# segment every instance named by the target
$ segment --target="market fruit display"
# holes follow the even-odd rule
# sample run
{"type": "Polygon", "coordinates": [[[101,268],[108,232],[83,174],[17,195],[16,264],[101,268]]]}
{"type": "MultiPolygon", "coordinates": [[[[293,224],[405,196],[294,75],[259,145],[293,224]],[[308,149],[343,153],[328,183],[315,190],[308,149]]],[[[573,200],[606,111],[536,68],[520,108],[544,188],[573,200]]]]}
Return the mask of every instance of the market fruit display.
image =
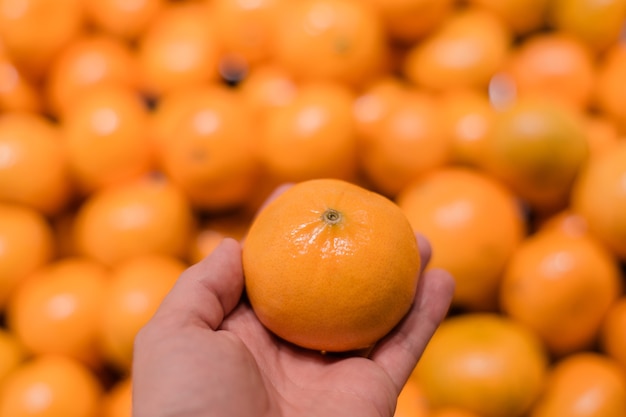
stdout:
{"type": "MultiPolygon", "coordinates": [[[[420,364],[445,363],[446,373],[416,371],[401,396],[396,417],[577,415],[579,400],[591,392],[602,392],[585,417],[623,415],[626,341],[626,37],[626,0],[147,0],[139,2],[112,0],[0,0],[0,359],[0,416],[17,416],[29,409],[19,395],[33,386],[46,386],[52,397],[40,416],[129,417],[132,340],[183,270],[207,256],[225,236],[245,242],[268,197],[285,182],[296,188],[310,181],[338,181],[380,195],[402,213],[385,216],[388,232],[397,228],[394,222],[406,217],[410,234],[421,233],[434,249],[428,268],[447,268],[455,278],[457,290],[447,317],[420,364]],[[499,325],[494,344],[485,345],[477,332],[455,330],[454,322],[480,315],[499,325]],[[499,357],[487,381],[461,359],[449,366],[456,354],[471,347],[484,364],[499,357]],[[502,342],[502,333],[521,328],[533,349],[502,342]],[[456,349],[436,347],[452,326],[456,349]]],[[[402,315],[403,308],[385,300],[383,307],[358,326],[368,337],[340,346],[309,345],[316,350],[353,348],[371,344],[402,315]]],[[[406,236],[370,245],[369,253],[379,252],[392,265],[417,267],[406,236]]],[[[265,220],[264,237],[299,218],[295,205],[278,220],[265,220]]],[[[304,275],[306,260],[283,262],[284,271],[304,275]]],[[[295,249],[283,244],[263,254],[279,259],[295,249]]],[[[343,320],[348,312],[324,311],[326,324],[343,320]]],[[[406,288],[392,291],[405,304],[414,290],[406,280],[406,288]]],[[[329,291],[336,301],[350,297],[346,286],[329,291]]],[[[367,276],[362,264],[344,265],[355,276],[367,276]]],[[[282,336],[306,332],[308,326],[298,323],[282,336]]],[[[275,295],[263,295],[255,303],[268,305],[275,295]]],[[[262,251],[251,244],[247,257],[262,251]]],[[[335,187],[323,186],[320,198],[335,187]]]]}

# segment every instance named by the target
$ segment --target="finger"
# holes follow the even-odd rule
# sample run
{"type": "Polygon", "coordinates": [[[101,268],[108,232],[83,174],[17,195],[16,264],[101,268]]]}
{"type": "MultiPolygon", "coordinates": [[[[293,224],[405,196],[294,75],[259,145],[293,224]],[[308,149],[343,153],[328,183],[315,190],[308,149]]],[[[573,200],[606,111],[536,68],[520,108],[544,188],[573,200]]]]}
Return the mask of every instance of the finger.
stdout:
{"type": "Polygon", "coordinates": [[[378,343],[369,357],[386,370],[399,392],[417,363],[418,360],[436,329],[448,312],[454,291],[455,282],[452,276],[446,271],[439,269],[432,269],[424,273],[419,282],[415,301],[410,311],[400,324],[391,333],[378,343]]]}
{"type": "Polygon", "coordinates": [[[426,266],[430,261],[432,254],[432,247],[428,239],[423,235],[419,233],[416,233],[416,238],[418,245],[419,250],[421,259],[421,269],[420,273],[424,273],[423,272],[426,266]]]}
{"type": "Polygon", "coordinates": [[[203,260],[187,269],[180,277],[155,314],[155,319],[164,317],[178,324],[192,320],[216,330],[225,318],[235,307],[241,298],[244,282],[241,259],[241,246],[235,239],[225,238],[211,254],[203,260]]]}

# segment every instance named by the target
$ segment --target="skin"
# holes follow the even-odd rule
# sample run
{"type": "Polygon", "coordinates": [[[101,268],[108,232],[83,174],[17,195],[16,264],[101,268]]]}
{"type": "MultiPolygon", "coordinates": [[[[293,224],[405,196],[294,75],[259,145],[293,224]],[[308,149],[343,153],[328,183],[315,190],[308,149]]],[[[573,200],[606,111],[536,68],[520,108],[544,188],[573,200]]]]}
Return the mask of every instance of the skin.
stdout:
{"type": "MultiPolygon", "coordinates": [[[[207,417],[211,416],[292,417],[392,417],[398,395],[435,330],[448,312],[454,289],[454,279],[446,271],[434,269],[421,273],[415,300],[411,310],[393,331],[367,351],[338,354],[323,354],[299,348],[281,340],[267,331],[257,319],[243,294],[244,278],[241,263],[241,244],[233,239],[225,239],[212,254],[183,273],[154,316],[136,336],[133,369],[133,417],[207,417]]],[[[431,249],[427,239],[417,235],[424,266],[429,261],[431,249]]]]}

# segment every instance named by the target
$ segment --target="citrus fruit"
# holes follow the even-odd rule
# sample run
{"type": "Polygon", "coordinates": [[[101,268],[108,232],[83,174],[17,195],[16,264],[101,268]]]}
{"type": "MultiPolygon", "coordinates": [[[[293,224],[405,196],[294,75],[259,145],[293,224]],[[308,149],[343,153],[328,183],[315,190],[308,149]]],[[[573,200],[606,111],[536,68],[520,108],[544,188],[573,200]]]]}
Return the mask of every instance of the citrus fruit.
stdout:
{"type": "Polygon", "coordinates": [[[51,261],[56,252],[53,229],[42,214],[28,207],[0,202],[0,310],[4,309],[7,300],[24,279],[36,270],[51,261]]]}
{"type": "Polygon", "coordinates": [[[551,0],[470,0],[469,4],[482,7],[492,12],[503,20],[508,27],[517,35],[525,35],[534,31],[540,30],[544,27],[547,10],[551,0]]]}
{"type": "Polygon", "coordinates": [[[429,417],[481,417],[481,416],[471,411],[458,407],[442,407],[432,411],[429,417]]]}
{"type": "Polygon", "coordinates": [[[327,177],[349,180],[354,179],[356,168],[356,137],[352,114],[353,94],[346,86],[335,82],[311,82],[300,86],[291,102],[268,112],[259,141],[260,153],[263,164],[271,174],[285,182],[300,181],[327,177]]]}
{"type": "Polygon", "coordinates": [[[101,356],[97,349],[97,327],[99,322],[102,294],[109,276],[107,269],[95,261],[85,258],[74,257],[56,260],[35,272],[22,284],[11,298],[6,312],[8,328],[14,332],[27,350],[32,354],[56,354],[68,356],[95,367],[100,364],[101,356]]]}
{"type": "Polygon", "coordinates": [[[5,378],[11,373],[20,366],[21,363],[26,360],[28,354],[15,335],[4,328],[0,328],[0,389],[1,391],[5,378]]]}
{"type": "Polygon", "coordinates": [[[583,352],[570,355],[557,362],[551,369],[544,390],[528,417],[548,417],[559,416],[582,417],[617,417],[626,415],[626,375],[616,362],[605,356],[592,352],[583,352]]]}
{"type": "Polygon", "coordinates": [[[626,176],[626,141],[617,145],[611,151],[591,161],[580,174],[574,185],[571,200],[571,207],[573,211],[581,215],[587,222],[590,232],[623,260],[626,260],[626,189],[623,184],[626,176]]]}
{"type": "Polygon", "coordinates": [[[426,397],[434,408],[453,406],[465,409],[483,417],[519,417],[528,411],[541,392],[547,372],[548,358],[541,342],[531,331],[516,321],[494,313],[472,313],[449,317],[442,322],[427,346],[413,373],[422,384],[426,397]]]}
{"type": "Polygon", "coordinates": [[[600,330],[599,341],[599,346],[601,351],[618,362],[626,373],[626,296],[622,295],[609,309],[603,320],[600,330]]]}
{"type": "Polygon", "coordinates": [[[189,240],[195,230],[196,221],[188,201],[180,190],[165,179],[151,177],[108,188],[92,194],[76,210],[73,225],[74,246],[78,253],[92,258],[106,265],[113,265],[139,255],[159,254],[184,257],[188,250],[189,240]]]}
{"type": "Polygon", "coordinates": [[[99,411],[100,400],[103,390],[101,383],[89,369],[77,361],[66,357],[54,355],[44,355],[33,358],[22,365],[6,378],[0,396],[0,417],[55,417],[59,416],[70,417],[99,417],[99,411]]]}
{"type": "Polygon", "coordinates": [[[409,220],[414,230],[426,236],[430,241],[433,251],[432,258],[427,268],[443,268],[452,274],[456,282],[452,304],[456,307],[473,310],[493,310],[497,303],[497,291],[505,266],[525,235],[526,221],[514,195],[498,182],[478,171],[460,167],[448,167],[436,171],[408,185],[396,198],[397,203],[409,220]]]}
{"type": "Polygon", "coordinates": [[[395,411],[392,417],[431,417],[429,404],[424,395],[423,390],[417,380],[411,377],[404,385],[397,399],[395,411]]]}
{"type": "Polygon", "coordinates": [[[81,2],[84,8],[85,19],[94,26],[98,31],[130,40],[134,40],[142,34],[150,24],[158,15],[168,2],[164,0],[142,0],[138,1],[118,0],[82,0],[81,2]]]}
{"type": "Polygon", "coordinates": [[[241,241],[245,237],[251,221],[248,215],[235,211],[235,212],[212,216],[201,222],[190,244],[189,262],[193,264],[199,262],[211,253],[221,242],[223,238],[228,237],[241,241]]]}
{"type": "Polygon", "coordinates": [[[56,215],[67,206],[72,195],[69,167],[59,127],[39,113],[10,112],[0,115],[0,201],[26,205],[46,215],[56,215]]]}
{"type": "Polygon", "coordinates": [[[283,339],[305,348],[323,351],[347,351],[368,347],[384,336],[402,319],[413,303],[421,260],[414,234],[406,218],[396,205],[385,197],[350,183],[334,179],[319,179],[298,183],[284,192],[266,206],[254,220],[244,241],[243,262],[246,289],[251,305],[259,319],[267,328],[283,339]]]}
{"type": "Polygon", "coordinates": [[[43,110],[43,101],[39,90],[36,86],[11,59],[4,52],[0,42],[0,111],[6,112],[15,111],[26,111],[37,112],[43,110]]]}
{"type": "Polygon", "coordinates": [[[517,101],[507,108],[497,113],[484,147],[484,156],[482,166],[488,174],[502,181],[536,212],[553,212],[567,206],[570,190],[575,178],[588,159],[588,145],[584,124],[580,118],[569,109],[545,98],[533,97],[517,101]]]}
{"type": "Polygon", "coordinates": [[[178,259],[164,255],[139,255],[118,264],[111,271],[111,275],[102,295],[102,303],[100,320],[98,328],[100,347],[106,361],[116,369],[128,376],[131,367],[134,341],[136,334],[148,321],[156,311],[162,300],[172,287],[187,265],[178,259]]]}
{"type": "Polygon", "coordinates": [[[306,0],[287,3],[276,20],[275,47],[273,58],[279,65],[285,67],[298,81],[328,81],[339,82],[348,86],[361,86],[370,81],[382,72],[387,54],[385,32],[382,24],[375,10],[363,1],[343,0],[306,0]]]}
{"type": "Polygon", "coordinates": [[[600,326],[611,305],[617,300],[623,288],[617,259],[605,248],[588,235],[573,236],[558,229],[542,230],[526,239],[513,255],[502,280],[500,292],[500,305],[504,313],[536,332],[551,352],[558,356],[592,348],[598,336],[600,326]]]}
{"type": "Polygon", "coordinates": [[[626,45],[622,43],[618,43],[609,48],[599,61],[597,79],[595,91],[595,97],[596,105],[601,113],[611,118],[619,127],[621,132],[626,131],[626,86],[623,82],[623,75],[626,70],[626,45]]]}

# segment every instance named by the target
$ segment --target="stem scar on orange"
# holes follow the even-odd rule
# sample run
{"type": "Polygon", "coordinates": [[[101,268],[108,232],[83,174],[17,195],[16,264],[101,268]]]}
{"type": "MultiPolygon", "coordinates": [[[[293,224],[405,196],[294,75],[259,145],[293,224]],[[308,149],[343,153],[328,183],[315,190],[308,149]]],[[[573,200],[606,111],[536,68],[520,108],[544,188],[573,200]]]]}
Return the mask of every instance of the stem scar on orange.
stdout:
{"type": "Polygon", "coordinates": [[[304,348],[333,352],[349,351],[368,347],[390,332],[408,312],[414,299],[421,262],[421,258],[415,236],[407,219],[395,203],[383,196],[342,180],[332,179],[316,179],[298,183],[266,205],[251,225],[243,247],[243,264],[247,294],[252,308],[261,322],[276,335],[287,341],[304,348]]]}

